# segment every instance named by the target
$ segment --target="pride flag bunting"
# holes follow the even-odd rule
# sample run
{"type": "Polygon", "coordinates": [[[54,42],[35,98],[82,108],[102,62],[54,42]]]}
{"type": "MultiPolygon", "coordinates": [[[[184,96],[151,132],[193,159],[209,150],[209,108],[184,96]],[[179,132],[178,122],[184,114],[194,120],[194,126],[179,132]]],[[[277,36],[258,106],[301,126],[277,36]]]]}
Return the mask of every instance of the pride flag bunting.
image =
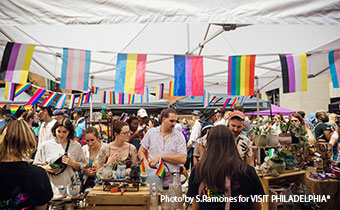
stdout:
{"type": "Polygon", "coordinates": [[[26,112],[32,109],[33,107],[33,105],[25,105],[23,106],[26,112]]]}
{"type": "Polygon", "coordinates": [[[215,102],[214,100],[213,106],[223,99],[222,97],[216,97],[215,102]]]}
{"type": "Polygon", "coordinates": [[[237,102],[239,98],[237,97],[235,97],[233,102],[232,103],[230,108],[233,108],[236,103],[237,102]]]}
{"type": "Polygon", "coordinates": [[[60,87],[62,89],[76,90],[83,91],[88,91],[89,76],[90,70],[91,55],[91,51],[85,50],[81,50],[68,48],[64,48],[63,51],[62,67],[60,87]]]}
{"type": "Polygon", "coordinates": [[[84,94],[82,92],[79,96],[79,98],[78,102],[77,107],[80,107],[83,103],[84,98],[84,94]]]}
{"type": "Polygon", "coordinates": [[[209,97],[209,104],[210,104],[215,100],[216,96],[211,94],[209,97]]]}
{"type": "Polygon", "coordinates": [[[6,105],[7,104],[1,103],[0,104],[0,109],[3,109],[6,105]]]}
{"type": "Polygon", "coordinates": [[[106,102],[106,91],[102,91],[101,94],[101,101],[104,105],[106,102]]]}
{"type": "Polygon", "coordinates": [[[254,55],[245,55],[241,56],[229,56],[228,61],[228,95],[254,95],[254,91],[255,69],[255,62],[256,56],[254,55]]]}
{"type": "Polygon", "coordinates": [[[340,50],[335,50],[337,51],[330,51],[328,56],[329,62],[330,73],[333,85],[333,88],[339,88],[340,80],[340,50]]]}
{"type": "Polygon", "coordinates": [[[98,89],[100,88],[93,86],[91,88],[92,93],[97,94],[98,93],[98,89]]]}
{"type": "Polygon", "coordinates": [[[174,96],[174,80],[171,80],[169,83],[169,96],[171,96],[169,97],[174,96]]]}
{"type": "Polygon", "coordinates": [[[283,93],[296,92],[303,92],[307,91],[307,63],[306,54],[288,54],[284,55],[279,55],[281,64],[282,72],[283,93]]]}
{"type": "Polygon", "coordinates": [[[119,93],[119,104],[124,104],[124,93],[119,93]]]}
{"type": "Polygon", "coordinates": [[[115,97],[115,92],[114,91],[110,91],[110,104],[116,104],[115,97]]]}
{"type": "Polygon", "coordinates": [[[145,88],[144,94],[142,95],[141,96],[141,101],[142,105],[144,103],[149,103],[149,88],[145,88]]]}
{"type": "Polygon", "coordinates": [[[5,99],[13,101],[14,100],[15,88],[15,84],[11,82],[5,82],[5,99]]]}
{"type": "Polygon", "coordinates": [[[35,105],[44,94],[46,91],[47,90],[39,88],[27,103],[27,105],[35,105]]]}
{"type": "Polygon", "coordinates": [[[44,107],[48,107],[52,102],[58,94],[57,92],[52,92],[43,102],[40,106],[44,107]]]}
{"type": "Polygon", "coordinates": [[[105,106],[101,106],[101,109],[106,110],[111,110],[109,107],[105,106]]]}
{"type": "Polygon", "coordinates": [[[62,109],[63,106],[65,102],[67,95],[68,94],[62,94],[61,97],[60,97],[55,105],[55,108],[58,109],[62,109]]]}
{"type": "Polygon", "coordinates": [[[128,94],[128,104],[134,104],[134,99],[135,95],[133,94],[128,94]]]}
{"type": "Polygon", "coordinates": [[[28,89],[33,85],[29,84],[24,84],[26,85],[22,84],[20,84],[16,87],[15,91],[14,98],[18,96],[22,93],[28,89]]]}
{"type": "Polygon", "coordinates": [[[165,168],[164,163],[161,157],[159,164],[159,165],[156,172],[157,176],[160,176],[158,177],[163,178],[165,175],[165,168]]]}
{"type": "Polygon", "coordinates": [[[116,73],[115,78],[115,92],[118,93],[139,94],[142,95],[144,94],[145,76],[145,72],[146,62],[147,55],[143,54],[125,54],[119,53],[117,57],[116,73]]]}
{"type": "Polygon", "coordinates": [[[24,84],[27,82],[28,73],[32,58],[35,46],[34,45],[30,45],[17,43],[7,42],[2,59],[0,71],[0,80],[24,84]]]}
{"type": "Polygon", "coordinates": [[[203,107],[208,107],[209,105],[209,97],[210,95],[207,90],[204,89],[204,94],[202,99],[202,103],[203,107]]]}
{"type": "Polygon", "coordinates": [[[204,93],[203,69],[203,56],[184,56],[174,55],[174,64],[175,68],[174,75],[174,96],[202,96],[204,93]]]}
{"type": "Polygon", "coordinates": [[[20,105],[9,105],[9,108],[12,115],[16,115],[15,114],[20,107],[20,105]]]}
{"type": "Polygon", "coordinates": [[[87,92],[85,97],[84,100],[84,104],[86,104],[90,102],[90,98],[91,92],[90,90],[89,92],[87,92]]]}
{"type": "Polygon", "coordinates": [[[164,85],[165,84],[161,83],[157,85],[156,84],[155,96],[155,100],[159,100],[163,98],[164,86],[164,85]]]}
{"type": "Polygon", "coordinates": [[[75,96],[73,93],[70,97],[70,99],[68,109],[73,109],[74,104],[75,100],[75,96]]]}
{"type": "Polygon", "coordinates": [[[226,108],[228,104],[231,100],[231,98],[227,98],[222,108],[223,111],[225,108],[226,108]]]}

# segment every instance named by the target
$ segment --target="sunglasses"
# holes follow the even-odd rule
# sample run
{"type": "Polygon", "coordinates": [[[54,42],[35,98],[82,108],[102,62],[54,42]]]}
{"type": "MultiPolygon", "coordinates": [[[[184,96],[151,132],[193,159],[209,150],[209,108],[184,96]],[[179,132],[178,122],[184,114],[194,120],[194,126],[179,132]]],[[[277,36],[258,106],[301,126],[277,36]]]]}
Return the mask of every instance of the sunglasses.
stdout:
{"type": "Polygon", "coordinates": [[[291,120],[291,122],[298,122],[298,120],[291,120]]]}

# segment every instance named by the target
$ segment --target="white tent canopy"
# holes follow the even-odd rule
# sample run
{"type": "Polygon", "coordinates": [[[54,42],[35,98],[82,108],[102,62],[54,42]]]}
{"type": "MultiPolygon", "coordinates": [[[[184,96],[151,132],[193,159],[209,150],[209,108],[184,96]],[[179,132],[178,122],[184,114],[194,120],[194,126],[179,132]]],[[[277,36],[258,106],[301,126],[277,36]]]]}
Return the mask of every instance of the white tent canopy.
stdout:
{"type": "Polygon", "coordinates": [[[176,0],[160,1],[80,1],[54,1],[47,4],[43,1],[18,1],[14,2],[0,1],[0,54],[3,53],[6,41],[37,44],[30,70],[52,80],[58,80],[61,73],[61,55],[63,47],[92,50],[92,59],[90,73],[93,78],[93,85],[111,91],[114,87],[115,66],[117,53],[143,53],[148,54],[146,70],[146,84],[153,93],[156,84],[164,82],[167,93],[168,82],[174,78],[173,54],[187,54],[204,56],[204,77],[205,88],[212,93],[225,93],[227,84],[227,58],[231,55],[257,54],[255,74],[259,79],[259,88],[263,91],[276,88],[281,86],[281,79],[274,79],[281,75],[281,68],[277,54],[290,53],[308,53],[312,55],[308,57],[308,75],[316,75],[320,72],[327,73],[328,61],[327,54],[329,50],[340,49],[340,5],[338,1],[307,1],[297,0],[286,2],[280,2],[268,0],[262,1],[204,1],[190,0],[185,2],[176,0]],[[234,24],[208,24],[210,23],[236,23],[234,24]]]}

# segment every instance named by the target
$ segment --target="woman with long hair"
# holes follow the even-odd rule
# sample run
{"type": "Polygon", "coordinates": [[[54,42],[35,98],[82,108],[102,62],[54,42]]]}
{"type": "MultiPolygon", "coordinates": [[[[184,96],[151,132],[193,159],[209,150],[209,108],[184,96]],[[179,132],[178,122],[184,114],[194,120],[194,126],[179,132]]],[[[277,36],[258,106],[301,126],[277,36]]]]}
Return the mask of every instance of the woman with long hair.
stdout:
{"type": "Polygon", "coordinates": [[[99,153],[97,164],[98,168],[100,168],[107,164],[113,164],[121,161],[125,162],[128,169],[127,172],[128,173],[130,172],[130,168],[132,164],[137,162],[137,151],[135,146],[129,143],[130,129],[128,123],[121,121],[119,121],[113,124],[114,141],[102,147],[99,153]]]}
{"type": "MultiPolygon", "coordinates": [[[[289,116],[289,118],[290,122],[294,125],[297,124],[302,126],[302,127],[306,132],[306,136],[309,141],[315,141],[314,135],[313,134],[309,128],[307,127],[303,118],[300,114],[296,113],[294,113],[289,116]]],[[[299,143],[295,137],[294,136],[292,144],[293,143],[299,143]]]]}
{"type": "Polygon", "coordinates": [[[46,173],[42,168],[32,165],[25,161],[30,158],[33,152],[35,151],[37,143],[33,134],[30,129],[29,125],[23,120],[11,120],[4,125],[0,132],[0,184],[1,188],[0,193],[0,209],[46,209],[48,203],[53,196],[50,182],[46,173]]]}
{"type": "Polygon", "coordinates": [[[241,159],[235,144],[234,137],[231,131],[225,125],[219,125],[211,129],[207,137],[207,145],[206,150],[198,163],[192,171],[189,182],[189,187],[187,196],[195,198],[192,204],[192,209],[230,209],[256,209],[261,209],[260,203],[252,202],[250,198],[249,198],[248,202],[227,202],[233,198],[237,200],[239,196],[248,197],[252,195],[265,195],[259,179],[254,169],[241,159]],[[212,200],[216,199],[218,202],[203,202],[203,198],[213,199],[212,200]]]}
{"type": "Polygon", "coordinates": [[[69,119],[61,119],[56,122],[52,128],[53,139],[49,139],[44,142],[39,146],[35,157],[34,164],[42,167],[48,172],[50,180],[55,186],[62,185],[66,186],[71,183],[71,177],[73,176],[76,181],[76,175],[75,171],[80,171],[86,167],[87,163],[81,145],[77,141],[73,140],[74,138],[74,127],[69,119]]]}

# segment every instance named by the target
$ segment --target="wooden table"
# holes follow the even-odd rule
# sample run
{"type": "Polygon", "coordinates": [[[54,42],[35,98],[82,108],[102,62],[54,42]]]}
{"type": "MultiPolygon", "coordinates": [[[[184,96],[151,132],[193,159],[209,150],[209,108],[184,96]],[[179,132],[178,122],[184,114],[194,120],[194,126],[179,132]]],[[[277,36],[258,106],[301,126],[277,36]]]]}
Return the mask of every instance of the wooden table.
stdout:
{"type": "Polygon", "coordinates": [[[108,209],[123,210],[136,210],[145,209],[145,210],[150,208],[149,185],[140,187],[138,192],[131,192],[127,191],[122,196],[120,192],[111,193],[110,191],[103,191],[103,186],[97,185],[91,191],[87,196],[86,202],[87,206],[86,209],[93,210],[104,210],[108,209]]]}
{"type": "Polygon", "coordinates": [[[317,195],[330,195],[330,199],[326,201],[328,202],[318,203],[318,204],[321,208],[322,209],[340,209],[340,180],[333,179],[325,180],[320,180],[309,177],[310,173],[310,172],[315,173],[315,168],[306,170],[306,172],[303,183],[310,190],[317,195]]]}
{"type": "MultiPolygon", "coordinates": [[[[305,175],[306,171],[302,170],[300,171],[296,171],[283,173],[276,177],[270,176],[259,176],[259,178],[262,184],[264,191],[266,195],[269,195],[269,185],[280,180],[280,181],[284,181],[283,180],[288,183],[293,182],[299,182],[297,181],[303,182],[305,175]]],[[[262,205],[262,210],[269,210],[270,208],[270,199],[268,199],[268,202],[263,202],[262,205]]]]}

